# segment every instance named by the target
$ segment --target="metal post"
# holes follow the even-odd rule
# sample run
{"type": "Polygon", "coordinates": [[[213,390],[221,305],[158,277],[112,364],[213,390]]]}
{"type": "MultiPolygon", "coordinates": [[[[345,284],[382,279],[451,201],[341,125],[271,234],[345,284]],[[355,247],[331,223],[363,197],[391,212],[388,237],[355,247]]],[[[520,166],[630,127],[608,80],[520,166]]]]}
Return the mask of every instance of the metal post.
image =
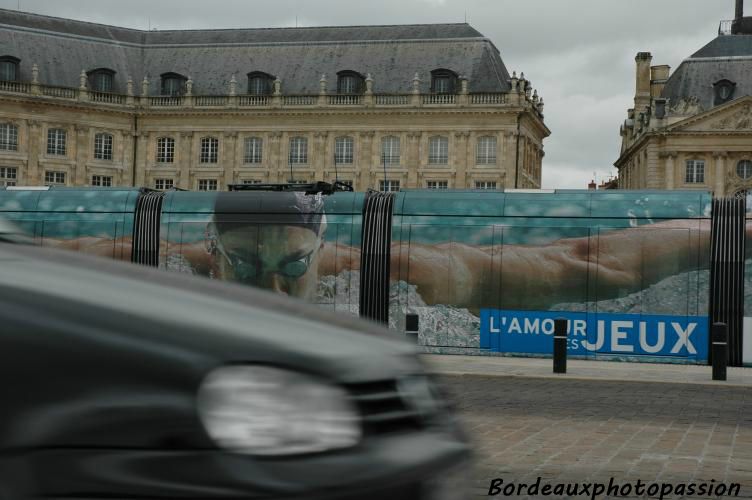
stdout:
{"type": "Polygon", "coordinates": [[[566,373],[567,365],[567,327],[568,321],[564,318],[556,318],[554,321],[554,344],[553,367],[553,373],[566,373]]]}
{"type": "Polygon", "coordinates": [[[728,347],[728,331],[727,324],[723,323],[714,323],[712,327],[712,374],[713,380],[723,381],[727,381],[728,347]]]}

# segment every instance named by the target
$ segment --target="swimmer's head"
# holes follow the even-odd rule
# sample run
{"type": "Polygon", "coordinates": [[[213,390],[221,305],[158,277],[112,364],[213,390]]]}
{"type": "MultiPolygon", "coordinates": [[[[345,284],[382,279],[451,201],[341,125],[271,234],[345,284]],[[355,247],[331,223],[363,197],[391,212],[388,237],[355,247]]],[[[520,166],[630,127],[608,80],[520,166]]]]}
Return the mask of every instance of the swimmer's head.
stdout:
{"type": "Polygon", "coordinates": [[[324,204],[322,194],[306,195],[302,193],[241,193],[218,196],[215,208],[215,218],[207,228],[207,248],[214,256],[216,274],[219,279],[246,283],[293,296],[309,299],[314,295],[318,279],[319,251],[323,245],[323,239],[326,228],[326,217],[323,211],[324,204]],[[256,213],[247,214],[249,205],[256,213]]]}

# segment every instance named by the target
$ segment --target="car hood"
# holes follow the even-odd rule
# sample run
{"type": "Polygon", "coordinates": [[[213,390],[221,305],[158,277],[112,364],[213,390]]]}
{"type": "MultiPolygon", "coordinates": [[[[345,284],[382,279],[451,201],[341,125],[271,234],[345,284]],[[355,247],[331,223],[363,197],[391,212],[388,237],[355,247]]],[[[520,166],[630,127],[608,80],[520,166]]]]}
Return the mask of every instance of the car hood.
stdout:
{"type": "Polygon", "coordinates": [[[106,331],[108,335],[149,346],[150,351],[163,349],[165,359],[179,357],[202,371],[227,363],[266,363],[313,372],[344,383],[393,377],[421,371],[414,347],[403,340],[397,334],[375,324],[335,313],[292,299],[254,288],[78,254],[27,246],[0,244],[0,285],[8,295],[8,291],[35,295],[39,315],[45,314],[45,306],[68,310],[75,320],[88,324],[103,322],[108,318],[127,318],[106,331]],[[87,317],[80,311],[92,311],[87,317]]]}

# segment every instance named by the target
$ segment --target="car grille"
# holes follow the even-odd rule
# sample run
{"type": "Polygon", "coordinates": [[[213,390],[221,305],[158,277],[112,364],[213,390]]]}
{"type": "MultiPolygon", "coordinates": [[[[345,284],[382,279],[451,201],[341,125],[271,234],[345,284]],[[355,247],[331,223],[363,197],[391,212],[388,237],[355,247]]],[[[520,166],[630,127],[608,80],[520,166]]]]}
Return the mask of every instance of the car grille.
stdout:
{"type": "Polygon", "coordinates": [[[425,415],[421,415],[419,411],[410,407],[409,402],[405,401],[399,391],[395,380],[380,381],[347,385],[347,388],[362,417],[364,434],[369,435],[381,434],[393,432],[401,432],[419,429],[425,426],[425,415]]]}

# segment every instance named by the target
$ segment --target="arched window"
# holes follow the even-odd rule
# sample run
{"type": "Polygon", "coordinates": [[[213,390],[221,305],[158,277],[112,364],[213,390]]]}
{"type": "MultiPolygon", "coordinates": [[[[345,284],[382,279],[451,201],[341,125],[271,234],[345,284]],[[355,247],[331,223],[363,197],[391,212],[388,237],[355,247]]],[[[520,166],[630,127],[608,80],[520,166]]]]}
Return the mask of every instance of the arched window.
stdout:
{"type": "Polygon", "coordinates": [[[361,74],[351,70],[337,72],[338,77],[337,84],[337,92],[340,94],[361,94],[365,91],[364,78],[361,74]]]}
{"type": "Polygon", "coordinates": [[[289,149],[289,164],[304,164],[308,163],[308,145],[307,138],[298,136],[290,138],[289,149]]]}
{"type": "Polygon", "coordinates": [[[448,162],[448,138],[443,136],[434,136],[429,139],[429,164],[435,164],[446,165],[448,162]]]}
{"type": "Polygon", "coordinates": [[[175,139],[168,137],[161,137],[157,139],[157,144],[156,159],[157,163],[173,163],[175,156],[175,139]]]}
{"type": "Polygon", "coordinates": [[[249,137],[245,139],[245,146],[244,163],[248,163],[255,164],[261,163],[263,159],[263,140],[259,137],[249,137]]]}
{"type": "Polygon", "coordinates": [[[161,94],[167,96],[182,96],[185,92],[185,84],[187,80],[185,76],[175,73],[170,73],[161,74],[161,94]]]}
{"type": "Polygon", "coordinates": [[[248,94],[253,95],[268,95],[272,94],[273,84],[275,77],[266,73],[256,71],[248,74],[248,94]]]}
{"type": "Polygon", "coordinates": [[[722,79],[713,84],[714,90],[714,105],[718,105],[730,101],[733,97],[736,85],[736,83],[726,79],[722,79]]]}
{"type": "Polygon", "coordinates": [[[0,124],[0,151],[17,151],[18,147],[18,127],[10,123],[0,124]]]}
{"type": "Polygon", "coordinates": [[[0,57],[0,81],[17,81],[19,78],[19,69],[20,59],[12,56],[7,55],[0,57]]]}
{"type": "Polygon", "coordinates": [[[346,136],[335,138],[335,164],[352,164],[354,155],[353,153],[354,149],[354,142],[352,137],[346,136]]]}
{"type": "Polygon", "coordinates": [[[752,178],[752,161],[748,160],[743,160],[738,162],[736,172],[737,170],[737,175],[741,178],[745,180],[752,178]]]}
{"type": "Polygon", "coordinates": [[[211,137],[205,137],[201,139],[200,160],[199,158],[200,163],[218,163],[218,148],[219,142],[217,138],[211,137]]]}
{"type": "Polygon", "coordinates": [[[476,160],[476,165],[491,165],[496,163],[496,159],[497,141],[496,137],[490,136],[479,137],[477,141],[476,160]]]}
{"type": "Polygon", "coordinates": [[[436,69],[431,72],[431,92],[441,94],[451,94],[455,93],[456,85],[458,77],[456,73],[447,69],[436,69]]]}
{"type": "Polygon", "coordinates": [[[95,135],[94,148],[94,158],[100,160],[113,160],[113,137],[111,134],[103,133],[98,133],[95,135]]]}
{"type": "Polygon", "coordinates": [[[87,73],[90,89],[96,92],[113,92],[113,86],[115,71],[105,68],[98,68],[87,73]]]}
{"type": "Polygon", "coordinates": [[[400,165],[400,141],[399,137],[393,136],[387,136],[382,139],[382,164],[387,165],[400,165]]]}

